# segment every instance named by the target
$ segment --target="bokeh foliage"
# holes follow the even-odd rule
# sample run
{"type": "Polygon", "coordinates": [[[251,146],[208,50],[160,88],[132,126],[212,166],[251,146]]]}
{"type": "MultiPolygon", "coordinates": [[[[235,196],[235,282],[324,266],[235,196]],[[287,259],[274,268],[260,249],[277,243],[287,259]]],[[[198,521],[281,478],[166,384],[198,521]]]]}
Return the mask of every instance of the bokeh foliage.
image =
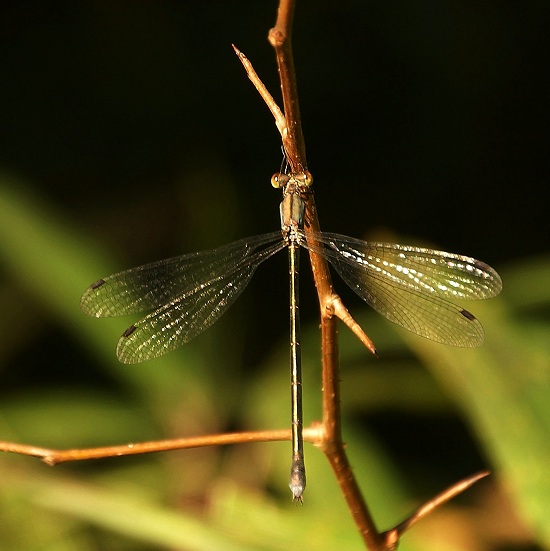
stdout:
{"type": "MultiPolygon", "coordinates": [[[[195,342],[161,359],[140,366],[122,366],[113,355],[117,337],[133,320],[94,320],[79,311],[79,296],[91,282],[116,270],[165,256],[207,248],[277,227],[277,197],[269,188],[269,177],[280,161],[278,138],[267,113],[228,46],[234,41],[250,57],[272,90],[277,91],[275,68],[265,37],[276,8],[258,2],[131,4],[2,4],[0,112],[4,125],[0,155],[0,438],[50,447],[94,446],[238,429],[288,426],[286,262],[283,254],[261,267],[247,290],[226,316],[195,342]]],[[[340,332],[346,440],[351,460],[378,523],[385,528],[397,523],[417,505],[459,478],[486,467],[494,475],[413,530],[401,543],[402,550],[476,551],[550,549],[550,438],[549,263],[545,205],[542,200],[545,103],[538,70],[547,34],[543,22],[549,8],[534,1],[522,5],[442,3],[428,8],[359,3],[299,2],[294,40],[306,136],[323,228],[353,235],[420,243],[414,234],[453,251],[477,256],[494,265],[504,278],[504,292],[498,299],[468,306],[486,326],[486,346],[477,350],[455,350],[409,336],[366,309],[339,280],[336,287],[377,345],[382,358],[372,359],[344,328],[340,332]]],[[[8,550],[303,549],[362,549],[361,543],[321,452],[307,446],[308,485],[305,507],[293,507],[287,487],[289,444],[279,443],[167,453],[47,467],[34,458],[0,456],[0,548],[8,550]]],[[[305,264],[302,269],[306,421],[320,417],[319,353],[316,308],[305,264]]]]}

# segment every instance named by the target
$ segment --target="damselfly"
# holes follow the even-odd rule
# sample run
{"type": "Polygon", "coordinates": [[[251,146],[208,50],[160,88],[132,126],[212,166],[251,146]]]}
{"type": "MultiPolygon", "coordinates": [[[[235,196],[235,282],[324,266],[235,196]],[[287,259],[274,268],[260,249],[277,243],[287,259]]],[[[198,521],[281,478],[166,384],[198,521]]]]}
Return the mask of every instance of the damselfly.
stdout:
{"type": "Polygon", "coordinates": [[[437,342],[460,347],[476,347],[483,342],[483,328],[474,315],[448,299],[478,300],[493,297],[501,291],[502,283],[496,271],[483,262],[466,256],[413,246],[363,241],[334,233],[308,231],[307,238],[304,229],[305,200],[312,179],[308,172],[290,175],[278,174],[273,181],[284,191],[281,206],[281,230],[244,239],[210,251],[194,253],[155,262],[114,274],[92,284],[82,297],[81,306],[85,313],[98,317],[120,316],[148,311],[152,312],[126,330],[118,342],[117,355],[121,362],[131,364],[156,358],[188,342],[214,323],[230,306],[244,289],[260,263],[286,247],[289,251],[291,310],[292,460],[291,489],[295,499],[301,499],[305,484],[305,470],[303,457],[298,302],[298,258],[300,246],[326,258],[342,278],[365,302],[392,322],[416,334],[437,342]]]}

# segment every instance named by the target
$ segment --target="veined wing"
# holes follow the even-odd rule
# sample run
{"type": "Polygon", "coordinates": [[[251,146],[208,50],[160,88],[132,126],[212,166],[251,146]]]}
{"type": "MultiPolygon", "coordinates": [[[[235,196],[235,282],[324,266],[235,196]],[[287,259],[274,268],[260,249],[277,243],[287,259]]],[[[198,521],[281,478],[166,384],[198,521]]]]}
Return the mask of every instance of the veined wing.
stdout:
{"type": "Polygon", "coordinates": [[[279,231],[240,240],[213,250],[193,253],[151,263],[120,272],[100,280],[89,287],[81,298],[81,309],[89,315],[97,317],[110,317],[126,315],[156,309],[184,295],[198,291],[202,285],[214,280],[227,273],[233,273],[236,267],[244,263],[254,255],[258,248],[282,239],[279,231]]]}
{"type": "Polygon", "coordinates": [[[491,267],[473,258],[431,249],[375,242],[371,243],[332,233],[315,233],[315,240],[323,246],[301,241],[304,246],[325,256],[350,287],[373,308],[390,320],[414,333],[434,341],[461,347],[479,346],[483,341],[483,328],[475,316],[463,308],[448,301],[447,298],[482,299],[494,296],[500,292],[502,285],[500,277],[491,267]]]}
{"type": "Polygon", "coordinates": [[[246,286],[259,264],[286,246],[279,233],[279,241],[246,258],[231,271],[219,274],[215,277],[195,287],[159,308],[126,330],[119,341],[117,348],[117,356],[121,362],[132,364],[158,357],[188,342],[217,321],[233,303],[246,286]]]}
{"type": "Polygon", "coordinates": [[[119,341],[117,348],[117,356],[122,363],[137,363],[158,357],[189,341],[213,324],[229,308],[246,286],[259,264],[286,246],[279,231],[241,240],[216,250],[192,254],[157,262],[116,274],[91,286],[82,298],[83,311],[98,316],[121,315],[161,305],[156,310],[126,330],[119,341]]]}

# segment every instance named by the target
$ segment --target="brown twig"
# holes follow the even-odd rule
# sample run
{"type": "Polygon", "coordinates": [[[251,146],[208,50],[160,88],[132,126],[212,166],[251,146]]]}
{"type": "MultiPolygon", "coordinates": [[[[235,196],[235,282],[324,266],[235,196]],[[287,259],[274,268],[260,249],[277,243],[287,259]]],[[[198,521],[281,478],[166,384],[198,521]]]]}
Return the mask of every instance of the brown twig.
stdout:
{"type": "MultiPolygon", "coordinates": [[[[342,319],[371,351],[376,354],[374,345],[351,316],[333,290],[330,273],[325,259],[310,250],[310,258],[321,311],[322,369],[323,391],[323,422],[320,437],[315,444],[322,449],[329,461],[358,528],[368,548],[373,550],[382,549],[383,539],[376,529],[346,456],[341,431],[338,347],[336,318],[342,319]]],[[[248,75],[272,113],[281,136],[286,157],[293,172],[302,172],[307,169],[304,140],[301,125],[292,51],[290,43],[293,1],[281,0],[275,27],[269,31],[268,39],[275,49],[280,78],[284,109],[284,115],[244,54],[233,46],[248,75]]],[[[306,238],[316,241],[311,230],[320,231],[313,195],[309,194],[306,203],[306,238]]]]}
{"type": "MultiPolygon", "coordinates": [[[[374,524],[346,456],[341,431],[340,390],[337,331],[334,301],[340,299],[334,293],[326,259],[310,251],[310,258],[321,311],[322,369],[323,393],[323,439],[319,444],[328,458],[355,522],[368,548],[373,550],[380,549],[383,541],[374,524]]],[[[306,150],[301,124],[291,39],[295,2],[291,0],[280,0],[276,23],[269,32],[268,39],[275,51],[280,80],[287,133],[282,134],[283,144],[288,161],[293,172],[302,172],[307,169],[306,150]]],[[[308,196],[306,211],[306,238],[314,239],[308,230],[320,231],[313,195],[308,196]]]]}
{"type": "MultiPolygon", "coordinates": [[[[340,385],[336,318],[340,318],[375,356],[376,350],[372,342],[347,311],[339,296],[334,293],[326,260],[310,250],[310,258],[321,311],[323,404],[323,420],[318,445],[324,452],[331,465],[355,522],[369,551],[390,551],[396,549],[400,537],[405,531],[430,512],[470,486],[487,473],[476,475],[454,485],[419,508],[411,517],[394,528],[383,533],[378,532],[347,459],[341,432],[340,385]]],[[[293,173],[304,172],[307,168],[305,143],[301,126],[297,88],[291,39],[295,0],[280,0],[276,24],[269,32],[268,39],[275,50],[280,79],[284,111],[284,119],[280,118],[280,110],[255,73],[250,63],[240,54],[248,74],[272,111],[282,138],[284,150],[293,173]]],[[[306,217],[306,234],[308,241],[316,241],[311,231],[320,231],[313,195],[307,196],[306,217]]]]}
{"type": "MultiPolygon", "coordinates": [[[[288,441],[292,437],[289,428],[279,430],[253,431],[228,433],[145,442],[111,446],[62,450],[51,449],[5,441],[0,441],[0,451],[36,457],[41,459],[50,466],[65,462],[131,455],[204,447],[247,443],[277,441],[288,441]]],[[[304,429],[304,440],[314,443],[319,442],[319,426],[314,426],[304,429]]]]}
{"type": "Polygon", "coordinates": [[[277,17],[276,24],[268,33],[268,40],[275,50],[280,80],[284,111],[287,127],[286,134],[282,136],[284,149],[292,171],[294,173],[304,172],[307,168],[305,144],[302,129],[299,108],[298,95],[291,41],[292,26],[294,14],[295,0],[280,0],[277,17]]]}
{"type": "Polygon", "coordinates": [[[387,549],[392,550],[396,548],[400,537],[419,521],[427,516],[437,508],[443,505],[467,489],[480,480],[490,475],[490,471],[481,471],[462,480],[454,484],[421,506],[409,517],[392,529],[383,533],[387,549]]]}

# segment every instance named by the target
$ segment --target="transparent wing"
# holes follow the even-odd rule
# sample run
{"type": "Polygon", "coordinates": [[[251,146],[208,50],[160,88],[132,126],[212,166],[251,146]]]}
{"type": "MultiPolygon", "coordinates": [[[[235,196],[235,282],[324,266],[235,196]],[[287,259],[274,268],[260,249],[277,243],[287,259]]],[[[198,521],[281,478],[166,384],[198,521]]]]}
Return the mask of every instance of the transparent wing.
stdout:
{"type": "Polygon", "coordinates": [[[304,246],[325,256],[348,285],[373,308],[391,321],[414,333],[434,341],[461,347],[479,346],[483,341],[483,328],[475,316],[463,308],[448,301],[447,298],[471,299],[482,299],[494,296],[500,292],[502,285],[500,277],[491,267],[473,258],[424,248],[374,242],[370,243],[333,233],[316,233],[315,237],[317,244],[303,242],[304,246]]]}
{"type": "Polygon", "coordinates": [[[119,341],[117,348],[117,356],[121,362],[132,364],[159,357],[189,341],[213,324],[233,303],[246,286],[259,264],[285,246],[281,238],[280,241],[248,258],[232,272],[222,274],[199,285],[153,312],[126,330],[119,341]]]}
{"type": "Polygon", "coordinates": [[[201,285],[226,273],[233,273],[236,267],[244,263],[261,247],[269,243],[281,240],[281,232],[274,232],[243,239],[213,250],[193,253],[151,263],[120,272],[95,282],[86,290],[81,300],[81,308],[86,314],[97,317],[112,317],[133,314],[158,308],[183,295],[197,289],[201,285]]]}
{"type": "Polygon", "coordinates": [[[187,255],[150,264],[113,275],[91,286],[82,298],[83,311],[98,316],[121,315],[158,307],[155,311],[127,329],[123,334],[117,346],[117,356],[122,363],[136,363],[158,357],[189,341],[214,323],[229,307],[245,288],[259,264],[286,246],[279,231],[242,240],[212,251],[187,255]]]}

